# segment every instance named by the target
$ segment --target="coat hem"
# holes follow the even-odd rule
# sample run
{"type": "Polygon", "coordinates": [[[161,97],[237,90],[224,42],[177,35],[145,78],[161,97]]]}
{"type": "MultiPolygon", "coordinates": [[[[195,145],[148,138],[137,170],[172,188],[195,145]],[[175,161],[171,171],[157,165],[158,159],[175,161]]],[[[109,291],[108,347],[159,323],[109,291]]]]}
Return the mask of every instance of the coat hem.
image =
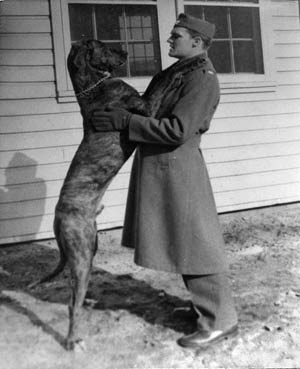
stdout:
{"type": "Polygon", "coordinates": [[[135,260],[134,259],[134,263],[140,267],[146,268],[147,269],[159,271],[169,273],[171,273],[183,275],[207,275],[224,273],[228,272],[229,268],[225,266],[221,267],[219,266],[215,268],[206,269],[202,269],[200,272],[197,268],[197,270],[187,270],[179,268],[173,267],[175,268],[165,268],[161,266],[157,266],[146,264],[148,265],[146,265],[135,260]]]}

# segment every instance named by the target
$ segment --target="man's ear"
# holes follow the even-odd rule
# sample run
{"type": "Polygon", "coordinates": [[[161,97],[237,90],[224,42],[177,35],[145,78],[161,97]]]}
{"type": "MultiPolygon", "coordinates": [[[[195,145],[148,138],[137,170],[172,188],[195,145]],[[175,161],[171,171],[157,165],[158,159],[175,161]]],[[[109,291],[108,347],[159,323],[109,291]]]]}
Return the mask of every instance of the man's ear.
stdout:
{"type": "Polygon", "coordinates": [[[200,36],[195,36],[193,39],[193,47],[197,47],[202,46],[203,42],[203,41],[200,36]]]}

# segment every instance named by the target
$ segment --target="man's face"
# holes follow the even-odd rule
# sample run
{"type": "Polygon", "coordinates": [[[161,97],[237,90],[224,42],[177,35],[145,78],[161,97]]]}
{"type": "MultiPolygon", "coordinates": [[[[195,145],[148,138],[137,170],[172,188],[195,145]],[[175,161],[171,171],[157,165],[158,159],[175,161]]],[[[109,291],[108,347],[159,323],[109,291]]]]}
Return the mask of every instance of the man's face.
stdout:
{"type": "Polygon", "coordinates": [[[168,40],[166,41],[170,44],[169,55],[170,57],[174,57],[180,59],[184,59],[193,56],[195,51],[195,39],[191,37],[191,36],[187,29],[182,27],[174,27],[171,32],[171,34],[168,40]]]}

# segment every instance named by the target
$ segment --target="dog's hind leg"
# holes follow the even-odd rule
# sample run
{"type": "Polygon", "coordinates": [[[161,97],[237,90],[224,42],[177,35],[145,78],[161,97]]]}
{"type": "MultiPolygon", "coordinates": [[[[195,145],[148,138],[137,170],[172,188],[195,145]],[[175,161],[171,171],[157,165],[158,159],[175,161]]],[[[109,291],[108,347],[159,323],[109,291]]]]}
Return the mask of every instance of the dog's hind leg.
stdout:
{"type": "Polygon", "coordinates": [[[87,290],[91,272],[93,258],[97,248],[97,234],[94,220],[72,219],[69,214],[61,223],[57,235],[58,242],[61,243],[63,248],[67,247],[68,261],[67,260],[70,272],[71,296],[69,306],[69,330],[67,335],[65,348],[68,350],[73,350],[76,346],[81,347],[83,342],[80,336],[79,331],[83,305],[87,290]]]}

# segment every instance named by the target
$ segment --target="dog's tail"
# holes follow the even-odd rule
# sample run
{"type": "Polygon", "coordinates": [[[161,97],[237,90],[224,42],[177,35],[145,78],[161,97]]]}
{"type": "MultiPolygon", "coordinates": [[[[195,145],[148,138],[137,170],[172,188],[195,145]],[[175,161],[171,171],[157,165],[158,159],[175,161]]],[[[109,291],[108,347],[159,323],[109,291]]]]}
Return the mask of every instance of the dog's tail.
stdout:
{"type": "Polygon", "coordinates": [[[61,240],[60,233],[60,218],[56,214],[54,222],[54,232],[58,241],[57,243],[58,243],[60,254],[60,259],[58,264],[54,270],[50,273],[44,277],[39,280],[32,283],[28,285],[29,290],[30,289],[34,288],[40,284],[45,283],[50,281],[64,270],[65,267],[67,262],[67,258],[65,250],[63,246],[63,242],[59,242],[60,238],[61,240]]]}
{"type": "Polygon", "coordinates": [[[55,269],[50,273],[44,277],[39,280],[29,284],[27,288],[32,289],[36,287],[37,285],[51,281],[54,278],[61,273],[64,269],[67,261],[65,256],[64,253],[61,253],[59,262],[55,269]]]}

